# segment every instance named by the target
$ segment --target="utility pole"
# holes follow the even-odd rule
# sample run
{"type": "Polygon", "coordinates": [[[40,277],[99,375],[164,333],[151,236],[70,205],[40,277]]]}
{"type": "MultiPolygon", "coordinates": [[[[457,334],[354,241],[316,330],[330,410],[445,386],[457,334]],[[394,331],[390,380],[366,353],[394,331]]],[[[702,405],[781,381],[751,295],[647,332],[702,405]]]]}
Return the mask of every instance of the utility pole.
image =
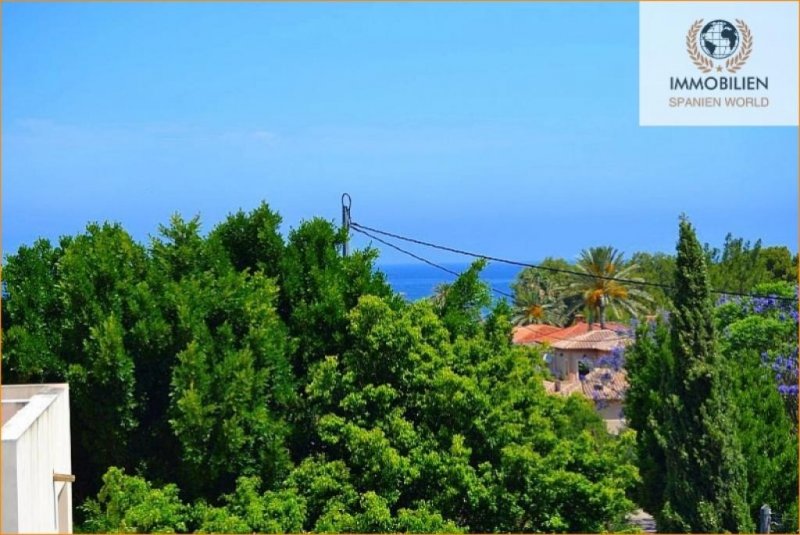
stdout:
{"type": "Polygon", "coordinates": [[[342,247],[342,253],[343,257],[347,257],[349,252],[348,244],[349,240],[350,222],[350,212],[352,201],[350,196],[348,193],[344,193],[341,198],[342,210],[342,226],[345,231],[345,238],[342,247]]]}

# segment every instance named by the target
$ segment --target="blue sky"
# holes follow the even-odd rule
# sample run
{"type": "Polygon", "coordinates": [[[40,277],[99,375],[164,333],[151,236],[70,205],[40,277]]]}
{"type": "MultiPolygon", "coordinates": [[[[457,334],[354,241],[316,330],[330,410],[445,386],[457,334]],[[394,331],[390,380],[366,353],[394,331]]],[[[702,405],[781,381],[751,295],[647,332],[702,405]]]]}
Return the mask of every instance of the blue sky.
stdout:
{"type": "MultiPolygon", "coordinates": [[[[283,215],[286,230],[313,216],[339,220],[339,197],[345,190],[353,196],[353,219],[363,224],[494,255],[534,261],[549,255],[574,258],[583,247],[610,244],[624,251],[674,251],[679,213],[686,212],[697,227],[701,240],[720,245],[726,233],[797,249],[797,128],[643,128],[638,126],[638,4],[450,3],[372,4],[176,3],[3,4],[2,105],[3,250],[7,253],[37,238],[80,232],[88,221],[118,220],[139,240],[146,240],[173,213],[200,214],[207,230],[231,212],[266,201],[283,215]]],[[[384,262],[411,261],[389,249],[381,256],[384,262]]],[[[434,260],[459,260],[449,255],[416,249],[434,260]]],[[[356,247],[367,242],[356,235],[356,247]]]]}

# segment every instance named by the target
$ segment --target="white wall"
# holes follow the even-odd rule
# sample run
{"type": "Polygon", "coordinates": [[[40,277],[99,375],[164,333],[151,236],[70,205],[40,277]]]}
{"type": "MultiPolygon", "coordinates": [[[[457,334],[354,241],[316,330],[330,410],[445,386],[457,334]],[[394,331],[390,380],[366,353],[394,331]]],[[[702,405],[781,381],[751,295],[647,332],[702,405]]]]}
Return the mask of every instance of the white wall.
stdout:
{"type": "Polygon", "coordinates": [[[627,426],[623,414],[623,402],[620,400],[610,400],[604,402],[597,410],[601,417],[604,419],[607,429],[610,433],[617,434],[627,426]]]}
{"type": "MultiPolygon", "coordinates": [[[[30,396],[28,403],[14,414],[2,427],[3,479],[3,502],[2,533],[40,533],[71,532],[72,522],[71,484],[52,480],[54,473],[71,474],[71,451],[68,385],[37,385],[36,393],[30,396]],[[67,525],[59,525],[57,503],[58,495],[62,490],[67,493],[67,525]]],[[[31,385],[22,385],[14,392],[16,385],[3,385],[3,398],[20,399],[24,387],[30,389],[31,385]]]]}

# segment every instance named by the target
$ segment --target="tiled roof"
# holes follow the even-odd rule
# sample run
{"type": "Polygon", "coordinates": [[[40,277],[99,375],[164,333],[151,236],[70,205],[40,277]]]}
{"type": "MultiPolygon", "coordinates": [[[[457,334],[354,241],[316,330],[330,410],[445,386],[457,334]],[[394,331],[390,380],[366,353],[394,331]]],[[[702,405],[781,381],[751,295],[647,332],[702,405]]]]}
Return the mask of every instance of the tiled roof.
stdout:
{"type": "Polygon", "coordinates": [[[627,343],[630,339],[619,333],[608,329],[587,331],[586,333],[555,341],[550,345],[555,349],[569,350],[570,349],[584,349],[608,352],[621,345],[627,343]]]}
{"type": "MultiPolygon", "coordinates": [[[[513,330],[513,342],[518,344],[545,343],[552,343],[555,347],[555,342],[572,339],[577,336],[601,330],[599,323],[591,323],[591,331],[589,324],[581,321],[564,328],[544,324],[536,325],[517,326],[513,330]]],[[[614,322],[606,322],[605,329],[614,332],[615,336],[620,337],[615,331],[624,331],[630,329],[627,325],[614,322]]]]}
{"type": "Polygon", "coordinates": [[[581,382],[576,381],[563,381],[560,383],[559,390],[556,390],[556,382],[544,380],[543,382],[546,392],[550,394],[555,394],[568,395],[574,392],[582,392],[581,382]]]}
{"type": "Polygon", "coordinates": [[[539,342],[540,339],[548,335],[562,330],[562,328],[557,326],[542,324],[530,324],[532,325],[518,326],[513,329],[513,343],[518,344],[527,344],[539,342]]]}
{"type": "Polygon", "coordinates": [[[579,381],[561,381],[559,390],[555,389],[556,382],[544,380],[543,384],[547,393],[567,396],[577,391],[589,399],[611,401],[622,400],[628,387],[626,372],[622,370],[615,370],[608,368],[595,368],[579,381]]]}
{"type": "Polygon", "coordinates": [[[581,382],[583,393],[587,398],[595,400],[619,400],[623,399],[624,394],[628,387],[626,372],[623,370],[614,370],[610,368],[595,368],[588,373],[581,382]]]}

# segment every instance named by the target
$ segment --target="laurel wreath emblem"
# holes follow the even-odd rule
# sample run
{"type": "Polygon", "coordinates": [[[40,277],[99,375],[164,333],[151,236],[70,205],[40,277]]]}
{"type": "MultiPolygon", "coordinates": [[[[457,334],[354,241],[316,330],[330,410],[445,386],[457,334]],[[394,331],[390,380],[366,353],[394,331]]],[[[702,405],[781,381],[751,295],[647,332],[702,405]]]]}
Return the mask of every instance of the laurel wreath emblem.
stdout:
{"type": "Polygon", "coordinates": [[[702,27],[703,19],[699,19],[693,23],[688,32],[686,38],[686,43],[687,51],[692,61],[699,70],[704,73],[707,73],[712,71],[714,65],[711,59],[701,53],[698,47],[698,33],[702,27]]]}
{"type": "MultiPolygon", "coordinates": [[[[686,36],[686,48],[690,58],[694,64],[701,72],[706,73],[711,72],[714,68],[714,64],[712,60],[701,52],[698,46],[698,35],[703,23],[703,19],[699,19],[692,24],[689,29],[686,36]]],[[[751,31],[745,22],[739,19],[735,19],[737,28],[741,36],[741,45],[737,54],[727,59],[724,65],[727,71],[731,73],[736,73],[748,60],[752,52],[752,46],[753,40],[751,31]]],[[[717,70],[721,70],[720,66],[717,70]]]]}

